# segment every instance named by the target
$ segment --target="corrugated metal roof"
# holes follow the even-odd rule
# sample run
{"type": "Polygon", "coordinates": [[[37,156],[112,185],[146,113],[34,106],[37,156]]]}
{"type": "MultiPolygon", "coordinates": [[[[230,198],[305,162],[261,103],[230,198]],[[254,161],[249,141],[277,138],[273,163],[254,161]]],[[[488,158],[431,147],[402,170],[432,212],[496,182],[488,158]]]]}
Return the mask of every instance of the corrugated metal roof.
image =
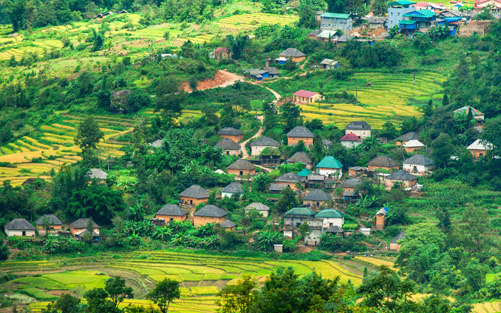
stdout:
{"type": "Polygon", "coordinates": [[[305,97],[308,98],[312,97],[318,94],[318,93],[305,90],[300,90],[296,92],[293,95],[301,97],[305,97]]]}

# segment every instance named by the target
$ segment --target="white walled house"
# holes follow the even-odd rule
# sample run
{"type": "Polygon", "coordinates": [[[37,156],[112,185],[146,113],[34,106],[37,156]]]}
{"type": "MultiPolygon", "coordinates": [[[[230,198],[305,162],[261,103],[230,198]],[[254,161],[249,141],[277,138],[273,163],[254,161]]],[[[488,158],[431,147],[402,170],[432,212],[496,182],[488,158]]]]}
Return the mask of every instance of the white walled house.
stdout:
{"type": "Polygon", "coordinates": [[[264,149],[268,148],[273,148],[278,149],[280,144],[275,140],[269,137],[263,136],[252,142],[251,147],[251,155],[254,156],[259,156],[264,149]]]}
{"type": "Polygon", "coordinates": [[[322,221],[323,228],[324,230],[328,229],[333,226],[338,226],[340,229],[344,223],[344,214],[341,212],[335,209],[325,209],[320,212],[316,214],[315,218],[317,219],[321,219],[322,221]]]}
{"type": "Polygon", "coordinates": [[[22,218],[17,218],[4,225],[5,232],[9,237],[12,236],[23,236],[34,237],[36,234],[36,228],[27,221],[26,219],[22,218]]]}
{"type": "Polygon", "coordinates": [[[434,169],[435,167],[432,160],[425,156],[424,155],[416,154],[409,158],[403,162],[403,169],[413,174],[420,175],[426,175],[426,173],[434,169]]]}
{"type": "Polygon", "coordinates": [[[363,139],[367,137],[371,137],[371,126],[367,123],[363,121],[355,121],[348,124],[345,128],[345,134],[353,134],[357,136],[361,139],[363,139]]]}
{"type": "Polygon", "coordinates": [[[243,191],[242,186],[240,183],[236,182],[233,182],[221,190],[221,194],[222,198],[229,197],[227,198],[231,198],[234,194],[236,194],[240,197],[242,197],[244,192],[243,191]]]}
{"type": "Polygon", "coordinates": [[[321,174],[319,175],[330,176],[341,177],[342,175],[342,169],[343,165],[337,160],[332,156],[325,156],[316,166],[317,173],[321,174]]]}
{"type": "Polygon", "coordinates": [[[361,138],[356,135],[352,133],[351,133],[344,135],[340,140],[341,145],[349,149],[354,148],[361,144],[361,138]]]}

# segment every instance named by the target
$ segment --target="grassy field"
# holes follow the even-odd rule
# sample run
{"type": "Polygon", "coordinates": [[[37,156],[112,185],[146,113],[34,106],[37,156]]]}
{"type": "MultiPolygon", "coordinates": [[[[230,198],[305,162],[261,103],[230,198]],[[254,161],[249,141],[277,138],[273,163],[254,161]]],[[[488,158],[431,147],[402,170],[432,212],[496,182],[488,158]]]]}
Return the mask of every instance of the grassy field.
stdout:
{"type": "Polygon", "coordinates": [[[81,296],[86,290],[97,287],[102,287],[107,279],[119,275],[127,279],[127,283],[134,288],[136,299],[126,302],[148,306],[152,304],[144,299],[147,292],[154,286],[155,282],[167,278],[177,279],[181,284],[182,297],[172,305],[172,312],[215,312],[214,297],[225,284],[235,284],[242,275],[247,274],[253,275],[259,283],[263,283],[266,276],[280,268],[292,267],[300,276],[316,271],[326,278],[340,277],[343,283],[350,282],[357,286],[361,284],[361,277],[357,268],[365,265],[348,266],[335,260],[311,261],[271,260],[267,259],[240,258],[227,256],[217,256],[155,251],[156,252],[136,252],[118,255],[101,254],[95,257],[52,259],[48,261],[16,261],[0,263],[0,272],[16,274],[19,278],[0,286],[1,288],[24,294],[37,300],[29,305],[33,312],[40,312],[47,302],[57,298],[63,292],[68,291],[81,296]],[[104,275],[95,275],[102,272],[104,275]]]}
{"type": "MultiPolygon", "coordinates": [[[[35,131],[27,135],[22,137],[16,141],[0,147],[0,162],[8,162],[17,164],[17,168],[0,167],[0,182],[6,180],[10,180],[12,185],[19,185],[29,178],[40,177],[46,179],[50,179],[50,171],[59,169],[62,164],[78,162],[81,158],[78,154],[82,151],[74,143],[74,139],[77,134],[77,128],[84,118],[84,116],[59,115],[56,122],[49,125],[43,125],[39,131],[35,131]]],[[[104,159],[110,156],[119,156],[124,154],[120,149],[125,144],[114,141],[115,138],[131,130],[133,125],[133,120],[122,117],[112,117],[95,115],[95,117],[105,135],[105,140],[98,145],[99,155],[104,159]]]]}

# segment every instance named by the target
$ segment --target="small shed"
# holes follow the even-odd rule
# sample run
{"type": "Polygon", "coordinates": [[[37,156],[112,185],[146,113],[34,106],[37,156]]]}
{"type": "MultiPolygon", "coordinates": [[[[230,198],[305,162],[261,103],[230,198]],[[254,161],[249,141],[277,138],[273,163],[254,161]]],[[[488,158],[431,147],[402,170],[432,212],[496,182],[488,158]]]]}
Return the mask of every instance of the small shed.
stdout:
{"type": "Polygon", "coordinates": [[[242,197],[243,193],[243,189],[241,184],[237,182],[233,182],[231,183],[221,190],[221,194],[222,198],[228,197],[229,198],[230,198],[234,195],[239,195],[237,196],[242,197]]]}
{"type": "Polygon", "coordinates": [[[339,62],[331,59],[324,59],[320,64],[322,69],[335,69],[340,66],[339,62]]]}
{"type": "Polygon", "coordinates": [[[276,179],[275,178],[275,183],[283,185],[288,186],[293,190],[297,190],[296,184],[300,184],[303,185],[305,180],[304,177],[298,176],[297,174],[293,173],[286,173],[281,176],[276,179]]]}
{"type": "Polygon", "coordinates": [[[163,140],[159,139],[157,140],[156,140],[150,143],[148,143],[148,145],[154,148],[159,148],[163,146],[163,140]]]}
{"type": "Polygon", "coordinates": [[[310,175],[313,174],[309,169],[306,168],[302,170],[298,173],[297,174],[298,176],[306,178],[310,175]]]}
{"type": "Polygon", "coordinates": [[[36,233],[36,228],[25,219],[23,218],[17,218],[11,221],[6,224],[5,224],[4,228],[6,235],[10,237],[13,236],[34,237],[36,233]]]}
{"type": "Polygon", "coordinates": [[[312,173],[307,176],[307,188],[322,188],[326,185],[325,184],[326,177],[323,175],[312,173]]]}
{"type": "Polygon", "coordinates": [[[298,63],[304,60],[306,56],[306,55],[297,49],[295,48],[289,48],[285,50],[278,55],[280,57],[292,60],[294,62],[298,63]]]}
{"type": "Polygon", "coordinates": [[[336,226],[332,226],[325,230],[326,235],[327,234],[329,234],[337,236],[338,235],[342,235],[344,231],[342,228],[343,227],[336,226]]]}
{"type": "Polygon", "coordinates": [[[390,246],[389,248],[390,250],[399,252],[401,246],[398,242],[405,237],[405,231],[402,231],[396,236],[392,239],[390,241],[390,246]]]}
{"type": "Polygon", "coordinates": [[[419,133],[417,132],[408,132],[396,138],[396,145],[401,145],[407,143],[408,141],[415,140],[419,140],[420,138],[419,133]]]}
{"type": "Polygon", "coordinates": [[[355,191],[355,190],[362,182],[363,181],[359,178],[348,178],[342,185],[344,191],[355,191]]]}

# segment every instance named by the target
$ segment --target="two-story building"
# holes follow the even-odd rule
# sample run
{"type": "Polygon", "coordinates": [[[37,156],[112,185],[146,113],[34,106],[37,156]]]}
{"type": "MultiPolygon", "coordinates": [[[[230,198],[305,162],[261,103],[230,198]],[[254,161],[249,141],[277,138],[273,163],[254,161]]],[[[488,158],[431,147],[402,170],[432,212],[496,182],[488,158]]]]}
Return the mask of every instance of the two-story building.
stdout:
{"type": "Polygon", "coordinates": [[[321,15],[320,30],[325,31],[323,30],[333,31],[340,30],[346,33],[352,30],[353,26],[352,27],[353,21],[350,14],[337,13],[328,13],[328,12],[321,15]]]}
{"type": "Polygon", "coordinates": [[[411,12],[416,11],[416,9],[413,5],[417,3],[411,1],[405,0],[398,0],[400,1],[395,1],[388,4],[388,17],[387,24],[388,29],[392,28],[397,25],[404,20],[404,15],[411,12]]]}

